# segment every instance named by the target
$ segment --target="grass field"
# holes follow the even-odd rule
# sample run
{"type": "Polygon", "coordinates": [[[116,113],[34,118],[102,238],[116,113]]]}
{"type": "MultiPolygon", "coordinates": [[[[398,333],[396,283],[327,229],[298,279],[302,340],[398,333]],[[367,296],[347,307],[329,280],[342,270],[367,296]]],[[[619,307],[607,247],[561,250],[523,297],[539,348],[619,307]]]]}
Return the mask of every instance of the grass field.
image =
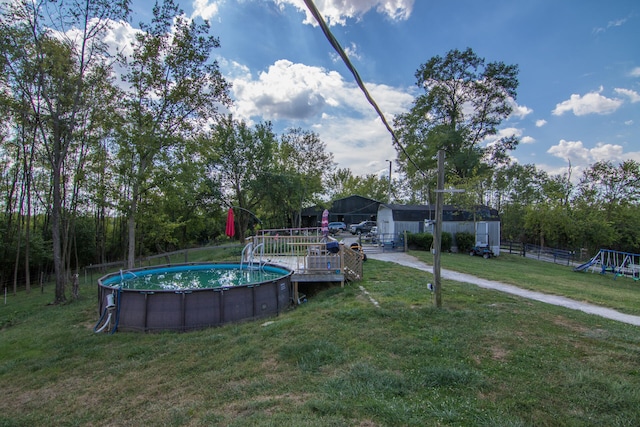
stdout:
{"type": "MultiPolygon", "coordinates": [[[[80,300],[59,307],[46,304],[53,300],[53,287],[12,296],[0,308],[0,426],[104,425],[131,426],[464,426],[640,426],[640,328],[451,281],[443,282],[443,308],[435,309],[425,283],[432,278],[424,272],[369,259],[363,281],[321,291],[309,298],[309,302],[274,318],[186,333],[141,334],[137,333],[94,334],[92,330],[98,317],[95,285],[82,285],[80,300]],[[359,287],[363,286],[381,306],[375,307],[359,287]]],[[[621,310],[637,314],[640,287],[630,279],[575,273],[566,268],[510,256],[487,260],[460,255],[443,256],[443,267],[533,288],[594,301],[600,301],[621,310]]],[[[428,261],[429,254],[411,252],[428,261]]]]}
{"type": "MultiPolygon", "coordinates": [[[[441,256],[442,268],[474,275],[486,279],[498,281],[527,289],[555,295],[560,295],[577,300],[615,309],[624,313],[635,315],[640,315],[640,281],[635,281],[628,277],[616,277],[610,273],[604,275],[590,272],[574,272],[571,266],[556,264],[518,256],[506,254],[487,260],[480,257],[472,257],[461,254],[446,253],[441,256]]],[[[411,254],[431,265],[433,257],[430,252],[418,251],[412,251],[411,254]]]]}

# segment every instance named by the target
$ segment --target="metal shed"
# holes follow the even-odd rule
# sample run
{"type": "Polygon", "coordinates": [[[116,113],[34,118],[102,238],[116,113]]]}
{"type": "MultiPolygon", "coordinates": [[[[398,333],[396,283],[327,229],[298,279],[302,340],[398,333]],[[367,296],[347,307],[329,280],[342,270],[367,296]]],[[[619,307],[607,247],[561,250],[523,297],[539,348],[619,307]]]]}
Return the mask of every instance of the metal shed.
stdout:
{"type": "MultiPolygon", "coordinates": [[[[453,238],[453,251],[457,250],[457,244],[455,240],[455,234],[459,232],[468,232],[476,235],[476,244],[489,245],[494,254],[498,255],[500,250],[500,220],[497,210],[484,206],[476,206],[473,211],[463,209],[450,205],[444,205],[442,230],[451,234],[453,238]]],[[[378,233],[386,235],[396,235],[405,231],[413,233],[420,233],[424,232],[433,233],[433,222],[436,216],[435,205],[414,205],[380,204],[378,208],[377,221],[378,233]]]]}
{"type": "MultiPolygon", "coordinates": [[[[354,195],[340,199],[334,200],[327,208],[329,211],[329,222],[338,221],[344,222],[348,225],[355,224],[365,220],[376,220],[376,216],[378,212],[378,208],[381,202],[361,196],[354,195]]],[[[318,206],[313,206],[302,210],[302,218],[303,226],[308,227],[312,227],[319,226],[324,207],[318,206]]]]}

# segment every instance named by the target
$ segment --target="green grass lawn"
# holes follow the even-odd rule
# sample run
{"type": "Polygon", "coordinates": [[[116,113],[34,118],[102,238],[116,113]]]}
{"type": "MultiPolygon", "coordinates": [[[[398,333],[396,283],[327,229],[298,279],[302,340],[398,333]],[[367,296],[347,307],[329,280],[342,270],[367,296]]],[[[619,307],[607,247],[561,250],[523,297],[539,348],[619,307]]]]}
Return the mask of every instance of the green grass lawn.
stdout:
{"type": "MultiPolygon", "coordinates": [[[[441,257],[441,268],[448,269],[473,275],[486,279],[498,281],[527,289],[555,295],[560,295],[577,300],[615,309],[624,313],[635,315],[640,315],[640,281],[636,281],[628,277],[615,277],[612,273],[603,274],[588,272],[574,272],[571,266],[551,263],[523,257],[515,255],[503,254],[495,258],[487,259],[460,254],[444,253],[441,257]]],[[[433,258],[430,252],[420,251],[411,251],[410,254],[431,265],[433,258]]]]}
{"type": "MultiPolygon", "coordinates": [[[[310,297],[308,302],[277,317],[187,333],[142,334],[138,333],[94,334],[92,329],[98,318],[95,285],[82,285],[80,300],[61,306],[46,305],[53,300],[53,287],[12,296],[0,308],[0,426],[80,425],[105,426],[429,426],[640,426],[640,328],[448,280],[443,283],[443,308],[435,309],[425,283],[432,279],[427,273],[384,262],[368,260],[363,281],[322,291],[310,297]],[[381,305],[375,308],[360,285],[381,305]]],[[[565,277],[546,263],[527,286],[539,287],[545,281],[555,293],[598,286],[585,282],[585,278],[604,279],[613,292],[602,299],[615,300],[618,291],[636,297],[640,290],[634,281],[570,272],[565,277]]],[[[486,260],[459,255],[445,256],[442,267],[452,269],[459,262],[473,274],[498,275],[492,279],[516,280],[539,265],[517,257],[486,260]]],[[[596,291],[588,290],[586,299],[601,298],[596,291]]]]}

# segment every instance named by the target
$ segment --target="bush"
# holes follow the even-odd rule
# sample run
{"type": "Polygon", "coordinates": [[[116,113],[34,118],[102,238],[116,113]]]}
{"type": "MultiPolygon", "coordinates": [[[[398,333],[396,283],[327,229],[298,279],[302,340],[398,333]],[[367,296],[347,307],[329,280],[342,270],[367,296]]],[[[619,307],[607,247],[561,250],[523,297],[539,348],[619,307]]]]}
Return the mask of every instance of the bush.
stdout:
{"type": "Polygon", "coordinates": [[[452,237],[451,233],[446,232],[442,232],[441,241],[441,251],[444,252],[449,252],[451,251],[452,243],[452,237]]]}
{"type": "Polygon", "coordinates": [[[475,237],[472,233],[468,232],[458,232],[455,236],[459,253],[466,253],[470,252],[474,245],[475,237]]]}
{"type": "MultiPolygon", "coordinates": [[[[410,247],[421,250],[425,250],[427,251],[431,249],[433,244],[433,235],[429,233],[412,233],[407,235],[407,242],[410,247]]],[[[452,244],[452,235],[447,232],[443,232],[441,238],[441,251],[450,251],[452,244]]]]}
{"type": "Polygon", "coordinates": [[[407,235],[407,241],[408,245],[414,248],[422,250],[430,250],[433,240],[433,236],[429,233],[411,233],[407,235]]]}

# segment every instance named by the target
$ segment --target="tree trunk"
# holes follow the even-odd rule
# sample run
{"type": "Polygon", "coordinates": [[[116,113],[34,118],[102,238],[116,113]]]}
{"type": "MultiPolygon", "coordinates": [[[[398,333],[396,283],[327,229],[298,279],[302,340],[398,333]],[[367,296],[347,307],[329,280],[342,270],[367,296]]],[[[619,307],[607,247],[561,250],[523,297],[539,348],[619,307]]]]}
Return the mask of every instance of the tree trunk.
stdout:
{"type": "Polygon", "coordinates": [[[101,205],[97,214],[96,229],[96,239],[98,252],[97,257],[100,263],[106,263],[106,235],[107,229],[106,225],[105,210],[104,204],[101,205]]]}
{"type": "Polygon", "coordinates": [[[27,206],[27,212],[25,230],[25,261],[24,259],[25,267],[25,288],[27,293],[29,293],[31,289],[30,280],[30,196],[26,196],[28,197],[27,206]]]}
{"type": "MultiPolygon", "coordinates": [[[[15,198],[14,198],[16,191],[20,170],[17,166],[13,168],[11,183],[8,187],[8,193],[5,202],[5,213],[4,218],[6,222],[5,227],[5,234],[2,236],[5,242],[12,242],[15,233],[12,226],[13,222],[13,218],[15,198]]],[[[17,165],[21,163],[21,155],[20,150],[16,150],[15,164],[17,165]]],[[[9,258],[8,253],[10,243],[4,246],[3,260],[9,258]]],[[[13,290],[14,296],[17,292],[17,284],[15,281],[15,273],[14,278],[13,290]]],[[[18,214],[18,233],[20,229],[20,217],[18,214]]],[[[19,246],[17,251],[19,254],[19,246]]]]}
{"type": "Polygon", "coordinates": [[[29,162],[25,168],[26,172],[26,181],[25,185],[27,202],[25,224],[25,282],[26,292],[29,293],[31,289],[30,278],[30,240],[31,232],[30,228],[31,216],[31,187],[33,163],[35,148],[35,134],[34,137],[34,142],[32,143],[29,162]]]}
{"type": "Polygon", "coordinates": [[[66,302],[65,289],[65,276],[61,237],[61,187],[61,164],[57,159],[53,164],[53,202],[51,218],[53,253],[53,257],[55,280],[55,298],[54,303],[58,304],[66,302]]]}
{"type": "Polygon", "coordinates": [[[13,291],[14,297],[17,293],[17,286],[19,266],[21,240],[22,236],[21,229],[21,224],[22,222],[19,215],[17,223],[18,223],[18,232],[17,241],[16,254],[14,268],[13,291]]]}
{"type": "Polygon", "coordinates": [[[135,256],[136,238],[135,233],[136,223],[135,218],[137,207],[137,199],[138,195],[137,184],[135,184],[133,191],[130,206],[127,224],[128,226],[127,243],[128,247],[127,264],[127,269],[133,269],[135,266],[135,256]]]}

